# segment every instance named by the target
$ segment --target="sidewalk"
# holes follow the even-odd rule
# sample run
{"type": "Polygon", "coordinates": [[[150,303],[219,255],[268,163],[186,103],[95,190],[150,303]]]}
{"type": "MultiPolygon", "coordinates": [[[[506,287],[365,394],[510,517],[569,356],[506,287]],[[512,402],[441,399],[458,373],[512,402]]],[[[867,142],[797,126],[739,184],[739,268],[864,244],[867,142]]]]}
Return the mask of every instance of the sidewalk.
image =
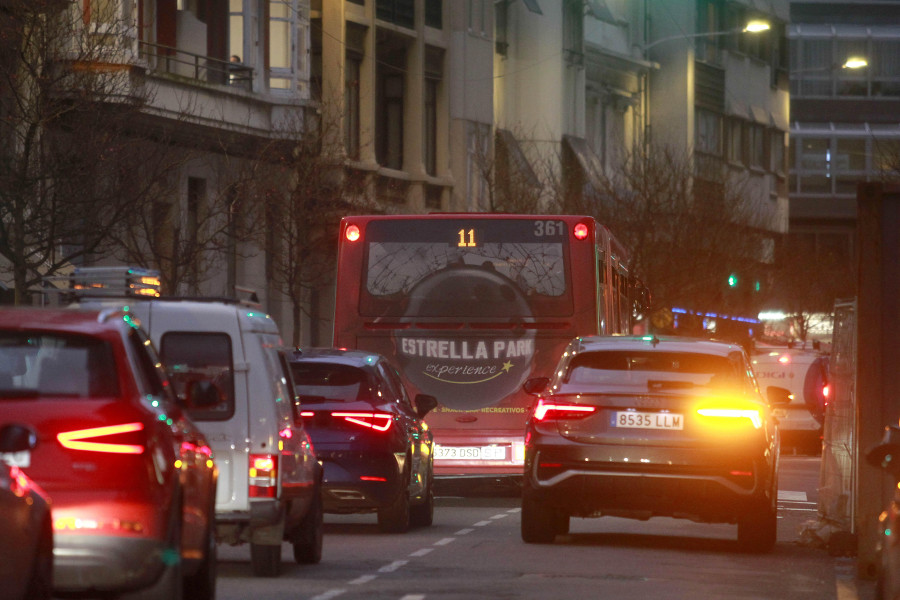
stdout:
{"type": "Polygon", "coordinates": [[[834,563],[836,586],[836,600],[876,600],[876,584],[874,580],[863,580],[856,577],[856,562],[854,558],[834,558],[834,563]]]}

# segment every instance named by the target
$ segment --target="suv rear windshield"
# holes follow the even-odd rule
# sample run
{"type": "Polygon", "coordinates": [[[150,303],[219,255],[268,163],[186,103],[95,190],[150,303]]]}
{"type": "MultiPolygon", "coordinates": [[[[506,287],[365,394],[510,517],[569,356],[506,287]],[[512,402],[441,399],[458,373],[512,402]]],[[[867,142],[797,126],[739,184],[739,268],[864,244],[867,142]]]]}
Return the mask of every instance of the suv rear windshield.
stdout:
{"type": "Polygon", "coordinates": [[[108,342],[94,337],[42,332],[0,332],[0,397],[37,397],[109,398],[119,396],[119,385],[113,352],[108,342]]]}
{"type": "Polygon", "coordinates": [[[630,385],[637,384],[652,387],[654,383],[661,388],[685,386],[743,386],[745,380],[737,362],[728,357],[697,353],[632,351],[597,351],[581,353],[573,358],[564,379],[564,383],[581,384],[609,383],[630,385]]]}
{"type": "Polygon", "coordinates": [[[312,362],[292,362],[291,368],[295,386],[295,392],[300,398],[301,405],[306,404],[339,401],[369,400],[369,388],[367,384],[365,371],[349,365],[312,362]]]}

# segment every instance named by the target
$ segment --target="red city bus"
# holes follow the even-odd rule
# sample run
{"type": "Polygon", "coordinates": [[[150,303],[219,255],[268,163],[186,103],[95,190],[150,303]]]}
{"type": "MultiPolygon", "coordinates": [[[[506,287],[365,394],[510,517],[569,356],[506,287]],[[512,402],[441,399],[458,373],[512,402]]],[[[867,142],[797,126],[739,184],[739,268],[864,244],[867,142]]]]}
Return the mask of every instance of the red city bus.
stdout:
{"type": "Polygon", "coordinates": [[[524,459],[524,422],[533,398],[522,391],[522,382],[531,377],[549,376],[566,344],[576,335],[630,333],[633,306],[625,251],[605,227],[589,216],[467,213],[344,217],[341,224],[337,267],[334,346],[367,350],[389,356],[400,369],[411,393],[433,394],[441,404],[426,417],[435,438],[435,473],[439,475],[521,475],[524,459]]]}

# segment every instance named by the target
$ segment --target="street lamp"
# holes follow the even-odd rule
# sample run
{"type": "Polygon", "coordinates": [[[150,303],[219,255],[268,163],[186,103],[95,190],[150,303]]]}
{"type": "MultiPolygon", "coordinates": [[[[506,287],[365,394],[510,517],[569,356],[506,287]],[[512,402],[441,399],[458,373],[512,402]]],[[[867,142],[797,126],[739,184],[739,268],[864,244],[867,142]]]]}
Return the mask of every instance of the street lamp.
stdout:
{"type": "Polygon", "coordinates": [[[641,46],[643,52],[644,52],[664,42],[682,39],[688,39],[719,36],[740,33],[759,33],[770,29],[770,24],[763,20],[751,20],[742,28],[737,28],[728,30],[712,32],[704,32],[689,34],[681,34],[664,37],[641,46]]]}

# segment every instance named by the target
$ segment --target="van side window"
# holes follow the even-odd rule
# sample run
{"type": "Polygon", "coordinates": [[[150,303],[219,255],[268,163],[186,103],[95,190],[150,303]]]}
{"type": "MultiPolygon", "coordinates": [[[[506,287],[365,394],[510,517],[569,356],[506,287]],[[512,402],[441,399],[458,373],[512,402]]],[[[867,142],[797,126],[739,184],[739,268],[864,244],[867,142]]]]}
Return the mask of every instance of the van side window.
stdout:
{"type": "Polygon", "coordinates": [[[184,406],[190,417],[197,421],[227,420],[233,416],[235,408],[234,393],[234,382],[231,337],[225,333],[191,332],[166,332],[160,340],[160,355],[180,403],[184,404],[186,387],[193,381],[210,381],[221,390],[224,400],[212,406],[196,407],[184,406]]]}

